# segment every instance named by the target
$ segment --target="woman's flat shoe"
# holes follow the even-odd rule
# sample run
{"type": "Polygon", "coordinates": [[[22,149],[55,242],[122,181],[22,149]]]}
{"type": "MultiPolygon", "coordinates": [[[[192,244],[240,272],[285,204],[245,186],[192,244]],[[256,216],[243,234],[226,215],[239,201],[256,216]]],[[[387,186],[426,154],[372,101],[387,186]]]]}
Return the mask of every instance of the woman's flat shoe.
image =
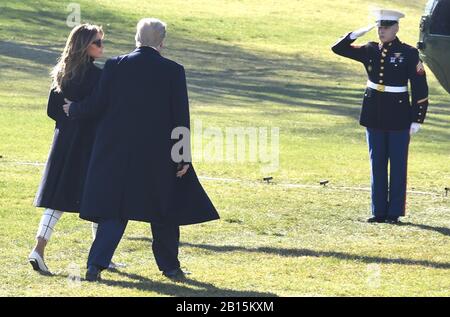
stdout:
{"type": "Polygon", "coordinates": [[[34,249],[30,254],[28,258],[29,262],[32,266],[35,271],[37,271],[45,273],[50,273],[50,272],[43,259],[34,249]]]}

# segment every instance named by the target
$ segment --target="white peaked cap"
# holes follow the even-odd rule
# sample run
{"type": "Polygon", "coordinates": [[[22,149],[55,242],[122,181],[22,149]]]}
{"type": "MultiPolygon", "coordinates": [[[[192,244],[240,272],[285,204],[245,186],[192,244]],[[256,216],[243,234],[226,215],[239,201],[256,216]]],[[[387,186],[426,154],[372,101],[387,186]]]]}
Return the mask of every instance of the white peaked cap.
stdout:
{"type": "Polygon", "coordinates": [[[373,11],[372,9],[372,14],[375,18],[376,21],[396,21],[398,22],[400,18],[404,18],[406,16],[403,13],[395,10],[381,9],[374,9],[373,11]]]}

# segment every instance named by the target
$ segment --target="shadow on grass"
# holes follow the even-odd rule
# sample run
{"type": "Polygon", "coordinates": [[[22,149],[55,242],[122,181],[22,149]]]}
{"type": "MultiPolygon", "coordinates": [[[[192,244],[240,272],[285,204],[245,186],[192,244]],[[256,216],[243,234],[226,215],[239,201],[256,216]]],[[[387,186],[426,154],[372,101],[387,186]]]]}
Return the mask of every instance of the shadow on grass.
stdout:
{"type": "Polygon", "coordinates": [[[46,45],[36,45],[16,42],[10,41],[0,41],[0,55],[33,62],[46,66],[52,66],[56,64],[57,60],[61,53],[62,47],[57,48],[46,45]]]}
{"type": "Polygon", "coordinates": [[[446,236],[450,236],[450,228],[444,227],[436,227],[422,224],[418,224],[407,222],[403,222],[399,224],[402,226],[407,226],[414,227],[425,230],[429,231],[433,231],[441,234],[446,236]]]}
{"type": "MultiPolygon", "coordinates": [[[[149,291],[164,295],[184,297],[274,297],[278,295],[272,293],[252,291],[225,289],[217,287],[212,284],[198,281],[191,278],[186,278],[175,281],[170,281],[169,278],[167,283],[152,280],[143,276],[136,274],[124,272],[122,270],[114,269],[110,269],[104,272],[116,274],[129,279],[133,281],[120,281],[107,279],[103,279],[95,283],[103,284],[108,286],[145,291],[149,291]]],[[[46,276],[50,277],[71,278],[67,273],[55,273],[46,276]]],[[[93,283],[95,282],[88,282],[84,279],[80,280],[87,283],[93,283]]]]}
{"type": "Polygon", "coordinates": [[[110,286],[135,289],[145,291],[150,291],[166,295],[188,297],[206,297],[215,296],[238,297],[273,297],[278,295],[271,293],[249,291],[240,291],[236,290],[219,288],[209,283],[200,282],[190,278],[186,278],[176,282],[171,282],[165,283],[151,280],[140,275],[125,272],[117,270],[110,271],[134,281],[123,281],[103,280],[99,283],[110,286]]]}
{"type": "MultiPolygon", "coordinates": [[[[418,260],[399,258],[390,258],[375,256],[371,256],[352,254],[343,252],[327,251],[319,251],[308,249],[302,249],[262,247],[252,248],[237,246],[223,246],[203,244],[196,244],[184,242],[179,245],[186,247],[198,248],[214,252],[238,252],[259,253],[275,255],[287,257],[297,257],[334,258],[349,261],[359,261],[370,264],[372,263],[387,264],[394,264],[429,267],[439,269],[450,269],[450,263],[429,261],[427,260],[418,260]]],[[[127,237],[128,240],[151,242],[152,238],[140,237],[127,237]]]]}
{"type": "MultiPolygon", "coordinates": [[[[332,60],[297,54],[288,55],[249,50],[214,38],[195,39],[184,31],[180,32],[169,32],[164,55],[185,65],[191,99],[206,109],[211,105],[224,107],[256,106],[268,119],[283,115],[291,109],[309,114],[318,113],[330,116],[329,120],[334,120],[331,116],[342,116],[358,120],[361,104],[365,79],[363,68],[356,74],[349,72],[345,65],[341,64],[338,57],[332,60]],[[349,83],[361,83],[360,88],[349,87],[349,83]]],[[[109,25],[105,29],[107,39],[106,52],[125,54],[134,48],[134,21],[121,13],[99,6],[93,5],[82,12],[84,21],[109,25]]],[[[54,31],[60,36],[49,35],[53,41],[67,36],[69,29],[65,25],[66,15],[65,6],[41,8],[39,3],[32,3],[32,10],[23,10],[6,7],[4,13],[8,18],[13,20],[19,17],[28,23],[27,28],[37,33],[32,36],[39,38],[43,28],[54,31]]],[[[53,65],[64,43],[55,43],[54,47],[10,41],[0,41],[0,55],[32,61],[47,66],[53,65]]],[[[434,141],[447,142],[450,136],[446,120],[430,116],[426,123],[436,127],[433,137],[434,141]]],[[[439,103],[430,105],[430,112],[450,117],[450,107],[444,103],[449,96],[440,94],[439,103]]],[[[223,111],[211,111],[210,116],[223,116],[223,111]]],[[[331,55],[329,46],[322,48],[331,55]]],[[[44,44],[46,36],[43,31],[42,40],[44,44]]]]}
{"type": "MultiPolygon", "coordinates": [[[[325,115],[347,117],[357,121],[359,117],[363,88],[350,88],[340,81],[344,78],[348,81],[348,75],[344,75],[346,71],[338,65],[331,67],[323,61],[301,56],[270,56],[262,52],[248,51],[235,46],[183,38],[172,35],[166,50],[163,54],[186,65],[188,83],[191,99],[203,112],[206,108],[212,116],[222,116],[227,107],[245,107],[250,104],[270,119],[285,115],[290,108],[294,111],[300,111],[306,114],[316,113],[325,115]],[[209,105],[222,106],[223,110],[208,109],[209,105]]],[[[61,50],[45,45],[34,45],[0,40],[0,55],[36,63],[43,66],[47,72],[56,61],[61,50]]],[[[434,132],[433,138],[444,142],[450,138],[450,134],[445,128],[448,122],[438,117],[429,117],[427,122],[440,130],[434,132]]],[[[430,113],[435,112],[445,116],[450,116],[449,107],[440,104],[430,105],[430,113]]],[[[123,53],[129,52],[132,45],[125,44],[113,44],[114,38],[110,38],[113,49],[121,48],[123,53]]],[[[363,81],[362,76],[357,76],[353,82],[363,81]]],[[[39,70],[27,69],[39,76],[39,70]]],[[[21,64],[10,67],[17,69],[21,64]]],[[[123,43],[123,39],[116,39],[123,43]]]]}
{"type": "MultiPolygon", "coordinates": [[[[192,98],[204,105],[214,104],[225,107],[232,106],[242,106],[251,103],[255,105],[274,103],[278,105],[304,108],[307,111],[317,111],[342,116],[349,116],[356,119],[359,115],[359,105],[363,92],[359,89],[349,89],[332,80],[347,70],[336,63],[332,68],[328,62],[300,55],[294,56],[275,55],[264,52],[249,51],[216,39],[194,40],[191,36],[173,32],[169,32],[163,55],[178,61],[186,66],[189,87],[192,98]],[[310,80],[321,80],[320,88],[310,80]]],[[[134,48],[134,22],[126,19],[120,13],[95,6],[84,11],[83,19],[91,22],[100,21],[112,26],[104,28],[107,39],[106,52],[125,54],[134,48]]],[[[5,17],[13,20],[19,18],[28,23],[28,27],[31,31],[44,29],[49,30],[54,29],[59,36],[50,35],[55,42],[67,35],[70,29],[64,26],[66,14],[63,7],[42,8],[37,4],[32,4],[33,10],[24,10],[8,7],[4,9],[5,17]]],[[[0,55],[30,61],[46,66],[54,65],[64,43],[54,43],[54,47],[42,45],[10,41],[0,41],[0,55]]],[[[271,114],[271,107],[266,106],[267,114],[271,114]]],[[[40,38],[39,33],[32,33],[33,37],[40,38]]],[[[42,44],[47,38],[42,34],[42,44]]]]}

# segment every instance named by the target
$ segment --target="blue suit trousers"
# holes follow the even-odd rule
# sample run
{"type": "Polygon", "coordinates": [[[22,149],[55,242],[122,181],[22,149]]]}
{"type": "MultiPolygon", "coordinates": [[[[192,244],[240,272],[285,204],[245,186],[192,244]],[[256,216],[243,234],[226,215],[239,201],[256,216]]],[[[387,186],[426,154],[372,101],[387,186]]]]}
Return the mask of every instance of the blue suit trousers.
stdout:
{"type": "Polygon", "coordinates": [[[372,212],[373,216],[385,218],[397,218],[405,215],[407,183],[407,174],[408,152],[410,140],[410,134],[409,130],[380,130],[367,128],[366,133],[369,149],[371,168],[371,188],[372,212]],[[388,176],[388,166],[390,175],[388,176]]]}

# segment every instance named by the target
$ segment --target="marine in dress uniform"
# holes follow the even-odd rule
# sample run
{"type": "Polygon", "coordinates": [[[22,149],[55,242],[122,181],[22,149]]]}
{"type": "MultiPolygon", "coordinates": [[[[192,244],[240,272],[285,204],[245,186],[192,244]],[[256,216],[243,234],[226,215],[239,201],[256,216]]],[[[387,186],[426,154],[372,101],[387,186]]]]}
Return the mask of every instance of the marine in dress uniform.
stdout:
{"type": "Polygon", "coordinates": [[[417,49],[400,41],[396,35],[399,29],[399,19],[405,16],[402,12],[391,10],[380,9],[373,12],[376,18],[376,24],[349,33],[338,41],[332,48],[334,53],[361,62],[365,67],[368,77],[360,118],[360,124],[366,128],[366,132],[371,164],[372,216],[368,222],[387,222],[394,223],[398,222],[398,218],[405,215],[407,176],[408,149],[411,135],[417,132],[425,119],[428,105],[428,89],[425,71],[417,49]],[[370,31],[374,26],[378,28],[380,42],[370,42],[362,46],[352,45],[355,40],[370,31]],[[411,87],[411,99],[408,89],[408,80],[411,87]],[[388,174],[388,164],[391,168],[388,174]]]}

